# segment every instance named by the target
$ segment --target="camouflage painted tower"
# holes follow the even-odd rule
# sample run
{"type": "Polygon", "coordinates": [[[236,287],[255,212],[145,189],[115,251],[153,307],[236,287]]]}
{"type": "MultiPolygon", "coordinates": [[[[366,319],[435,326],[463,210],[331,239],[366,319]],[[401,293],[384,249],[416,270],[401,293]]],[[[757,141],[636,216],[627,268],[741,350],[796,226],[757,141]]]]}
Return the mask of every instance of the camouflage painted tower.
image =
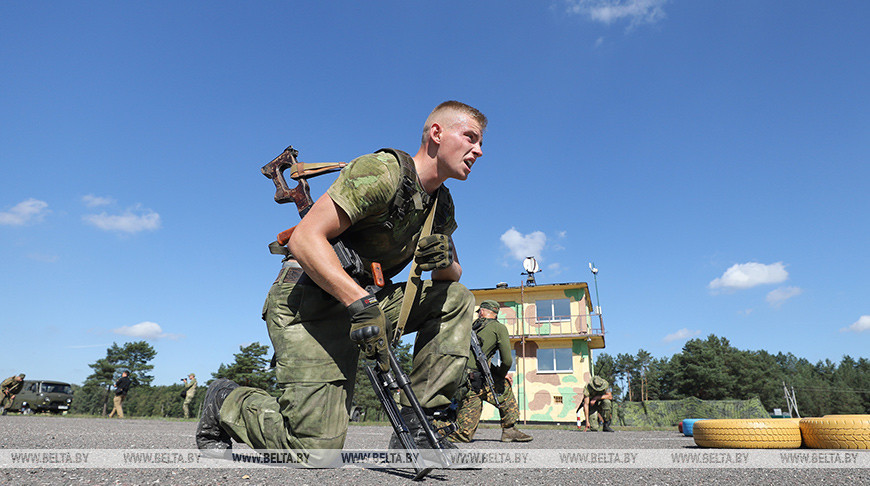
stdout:
{"type": "MultiPolygon", "coordinates": [[[[502,284],[496,288],[472,290],[478,305],[486,299],[496,300],[501,305],[497,319],[508,327],[515,364],[511,371],[514,377],[514,390],[520,410],[520,420],[526,422],[575,422],[575,412],[582,399],[583,389],[592,378],[592,350],[605,348],[603,320],[593,307],[587,283],[581,282],[511,287],[502,284]]],[[[484,403],[483,420],[498,420],[498,411],[493,407],[484,403]]]]}

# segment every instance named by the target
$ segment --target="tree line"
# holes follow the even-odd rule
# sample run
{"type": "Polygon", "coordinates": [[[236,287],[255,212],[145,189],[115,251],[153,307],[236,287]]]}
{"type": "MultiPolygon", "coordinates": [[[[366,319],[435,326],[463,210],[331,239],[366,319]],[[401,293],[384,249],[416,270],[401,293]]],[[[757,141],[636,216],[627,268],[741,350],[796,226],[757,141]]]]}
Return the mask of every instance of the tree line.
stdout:
{"type": "MultiPolygon", "coordinates": [[[[137,341],[120,346],[115,342],[107,350],[106,356],[89,365],[94,372],[87,377],[82,386],[73,386],[74,395],[71,413],[105,416],[112,407],[113,386],[124,370],[129,372],[132,384],[123,405],[125,416],[182,417],[183,392],[184,386],[179,379],[179,384],[152,386],[153,377],[150,373],[154,366],[148,363],[156,356],[156,351],[146,341],[137,341]]],[[[208,381],[201,376],[191,408],[191,415],[197,417],[208,385],[213,379],[222,378],[231,379],[240,385],[263,389],[276,397],[280,396],[275,370],[271,365],[270,346],[255,342],[246,346],[241,346],[230,364],[221,363],[208,381]]],[[[381,408],[363,368],[366,364],[365,358],[358,361],[354,399],[354,406],[359,407],[362,416],[372,420],[386,420],[381,408]]],[[[400,364],[407,371],[411,370],[411,344],[400,344],[394,351],[400,364]]]]}
{"type": "MultiPolygon", "coordinates": [[[[705,400],[744,399],[758,397],[768,411],[778,408],[787,410],[783,385],[793,388],[801,416],[818,416],[829,414],[870,413],[870,361],[844,356],[839,364],[826,360],[813,364],[790,353],[773,355],[765,351],[738,350],[728,340],[711,334],[705,339],[693,339],[686,342],[681,351],[669,358],[655,358],[642,348],[635,355],[622,353],[614,356],[602,352],[595,359],[595,373],[612,383],[614,398],[621,401],[670,400],[695,397],[705,400]]],[[[152,364],[156,352],[146,341],[109,346],[106,356],[89,365],[93,371],[82,386],[74,386],[73,413],[103,415],[111,409],[112,387],[122,371],[129,371],[133,385],[124,404],[125,416],[182,417],[183,383],[153,387],[152,364]]],[[[201,376],[192,409],[196,417],[210,380],[218,378],[228,378],[242,385],[263,389],[277,397],[281,394],[274,371],[270,364],[270,347],[257,342],[241,347],[230,364],[221,364],[208,381],[201,376]]],[[[357,406],[367,420],[384,420],[382,410],[363,369],[366,359],[359,359],[353,405],[357,406]]],[[[410,344],[401,344],[394,351],[402,367],[409,372],[412,359],[410,344]]]]}
{"type": "Polygon", "coordinates": [[[747,399],[758,397],[768,411],[779,408],[787,412],[784,385],[794,394],[801,416],[819,416],[827,414],[870,414],[870,361],[864,358],[856,360],[847,355],[838,364],[827,359],[814,364],[791,353],[770,354],[766,351],[741,350],[731,346],[728,340],[711,334],[705,339],[693,339],[686,342],[681,351],[669,358],[653,358],[649,352],[641,349],[634,355],[621,353],[614,357],[606,353],[599,354],[595,360],[595,373],[607,379],[613,386],[614,398],[627,401],[670,400],[694,397],[706,400],[747,399]]]}

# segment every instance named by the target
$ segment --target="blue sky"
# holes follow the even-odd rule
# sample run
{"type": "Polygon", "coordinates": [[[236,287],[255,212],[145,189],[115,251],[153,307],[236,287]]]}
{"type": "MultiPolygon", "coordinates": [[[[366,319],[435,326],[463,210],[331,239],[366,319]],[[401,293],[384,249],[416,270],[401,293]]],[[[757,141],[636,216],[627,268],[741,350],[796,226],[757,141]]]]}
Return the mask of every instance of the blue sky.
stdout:
{"type": "MultiPolygon", "coordinates": [[[[466,182],[450,181],[460,226],[455,235],[467,287],[484,288],[502,281],[519,286],[522,257],[535,254],[541,265],[538,283],[590,281],[588,262],[596,262],[608,353],[634,353],[642,347],[656,356],[671,356],[689,339],[715,333],[739,348],[789,352],[813,361],[867,356],[870,340],[868,193],[870,146],[870,38],[868,2],[625,0],[418,2],[3,2],[0,6],[0,328],[4,345],[0,371],[81,383],[110,344],[146,339],[156,348],[155,384],[172,384],[191,371],[205,379],[245,343],[269,341],[259,311],[281,262],[265,248],[275,234],[299,221],[294,208],[273,203],[273,186],[258,169],[292,143],[306,162],[345,160],[388,146],[415,152],[425,115],[442,100],[459,99],[480,108],[490,119],[482,157],[466,182]]],[[[333,177],[327,175],[312,185],[316,196],[333,177]]]]}

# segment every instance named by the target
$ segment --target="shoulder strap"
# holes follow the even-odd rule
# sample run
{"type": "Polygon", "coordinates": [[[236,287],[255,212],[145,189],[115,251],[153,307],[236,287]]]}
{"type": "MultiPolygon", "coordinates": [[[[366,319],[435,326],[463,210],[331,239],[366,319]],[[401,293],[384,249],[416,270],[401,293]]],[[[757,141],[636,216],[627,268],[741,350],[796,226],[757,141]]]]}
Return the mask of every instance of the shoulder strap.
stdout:
{"type": "Polygon", "coordinates": [[[412,207],[417,210],[422,210],[425,206],[428,200],[424,201],[423,198],[416,189],[417,174],[412,157],[407,153],[403,151],[391,148],[382,148],[375,153],[388,153],[394,156],[398,160],[401,170],[401,177],[399,189],[394,197],[391,205],[389,218],[384,222],[384,226],[388,229],[392,229],[393,221],[400,220],[404,218],[408,210],[412,207]]]}
{"type": "MultiPolygon", "coordinates": [[[[412,307],[418,296],[420,282],[422,272],[415,260],[412,259],[408,279],[404,289],[402,305],[392,341],[393,347],[397,346],[401,338],[412,307]]],[[[437,190],[434,202],[430,208],[428,214],[424,223],[420,238],[428,236],[432,233],[434,218],[438,201],[438,194],[441,192],[437,190]]]]}

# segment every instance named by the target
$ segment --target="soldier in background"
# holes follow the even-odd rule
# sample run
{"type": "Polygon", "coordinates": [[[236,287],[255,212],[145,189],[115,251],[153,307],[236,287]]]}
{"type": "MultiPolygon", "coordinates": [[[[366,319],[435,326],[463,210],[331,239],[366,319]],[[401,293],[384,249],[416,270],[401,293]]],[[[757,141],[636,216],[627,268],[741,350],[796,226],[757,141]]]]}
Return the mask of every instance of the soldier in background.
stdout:
{"type": "MultiPolygon", "coordinates": [[[[505,325],[496,320],[500,304],[493,300],[487,300],[481,303],[478,311],[479,317],[472,325],[472,330],[477,333],[482,349],[489,361],[498,349],[501,359],[500,367],[491,369],[499,404],[498,408],[501,419],[502,433],[501,442],[531,442],[532,437],[518,430],[515,425],[519,417],[518,405],[512,391],[510,378],[507,374],[512,366],[513,359],[510,349],[509,333],[505,325]]],[[[496,406],[496,401],[487,385],[477,362],[474,358],[468,360],[469,390],[461,400],[457,414],[457,429],[448,438],[454,442],[471,442],[479,424],[483,401],[496,406]]]]}
{"type": "MultiPolygon", "coordinates": [[[[596,412],[603,418],[603,426],[602,430],[605,432],[614,432],[610,427],[612,419],[612,393],[608,390],[609,384],[603,377],[595,376],[584,388],[583,403],[578,407],[577,412],[582,406],[585,416],[585,427],[584,432],[590,430],[590,414],[596,412]]],[[[591,430],[597,430],[596,426],[591,430]]]]}
{"type": "Polygon", "coordinates": [[[113,401],[113,408],[108,417],[112,418],[116,413],[119,418],[124,418],[122,404],[128,392],[131,382],[128,371],[123,371],[121,376],[114,385],[115,389],[113,401]]]}
{"type": "Polygon", "coordinates": [[[190,373],[188,377],[182,379],[185,385],[182,394],[184,396],[183,409],[184,417],[185,419],[189,418],[189,407],[190,403],[194,400],[195,395],[197,386],[197,381],[194,373],[190,373]]]}
{"type": "Polygon", "coordinates": [[[20,392],[23,387],[23,380],[26,374],[22,373],[21,374],[12,376],[4,380],[0,386],[0,407],[2,415],[7,415],[6,407],[11,406],[16,394],[20,392]]]}

